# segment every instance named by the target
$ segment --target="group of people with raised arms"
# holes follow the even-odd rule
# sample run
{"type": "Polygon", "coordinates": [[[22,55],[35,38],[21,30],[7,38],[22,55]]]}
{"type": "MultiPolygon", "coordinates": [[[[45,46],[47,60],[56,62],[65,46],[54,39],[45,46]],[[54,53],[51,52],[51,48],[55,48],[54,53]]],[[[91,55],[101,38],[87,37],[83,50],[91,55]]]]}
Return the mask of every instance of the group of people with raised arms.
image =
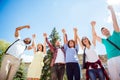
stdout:
{"type": "Polygon", "coordinates": [[[47,37],[47,33],[43,33],[44,41],[44,43],[42,44],[40,43],[36,44],[35,39],[36,39],[36,35],[34,33],[32,36],[32,41],[30,38],[26,38],[23,40],[20,39],[19,31],[22,29],[26,28],[30,28],[31,27],[27,25],[25,26],[21,26],[17,28],[16,27],[15,36],[17,39],[14,43],[10,45],[6,51],[2,61],[0,73],[0,80],[13,80],[14,75],[15,75],[20,63],[20,58],[24,50],[29,50],[33,49],[34,53],[34,57],[28,69],[27,78],[27,80],[40,80],[41,72],[42,72],[42,68],[44,65],[43,60],[45,55],[47,55],[46,52],[46,46],[47,44],[53,54],[52,58],[50,66],[51,66],[51,80],[63,80],[63,77],[66,69],[67,79],[70,80],[79,80],[81,79],[80,74],[81,76],[80,66],[78,56],[79,46],[83,49],[84,53],[85,53],[84,58],[86,58],[85,62],[86,68],[86,80],[96,80],[98,77],[98,80],[120,80],[120,29],[118,25],[114,10],[113,10],[112,6],[108,6],[109,11],[110,10],[112,17],[113,22],[113,26],[114,30],[112,36],[110,33],[108,29],[104,27],[101,28],[101,31],[104,36],[106,36],[106,39],[101,38],[98,36],[97,35],[95,29],[96,21],[91,21],[92,31],[92,42],[87,38],[89,37],[84,37],[80,38],[80,36],[78,34],[78,29],[73,27],[74,39],[68,40],[67,34],[65,29],[62,29],[63,36],[63,40],[64,44],[62,46],[61,43],[58,39],[55,43],[55,45],[52,45],[48,39],[47,37]],[[101,61],[98,56],[95,50],[96,42],[97,41],[98,41],[104,44],[107,52],[107,56],[108,60],[107,63],[108,67],[109,75],[108,74],[102,65],[101,61]],[[29,44],[32,42],[32,43],[30,46],[29,44]]]}

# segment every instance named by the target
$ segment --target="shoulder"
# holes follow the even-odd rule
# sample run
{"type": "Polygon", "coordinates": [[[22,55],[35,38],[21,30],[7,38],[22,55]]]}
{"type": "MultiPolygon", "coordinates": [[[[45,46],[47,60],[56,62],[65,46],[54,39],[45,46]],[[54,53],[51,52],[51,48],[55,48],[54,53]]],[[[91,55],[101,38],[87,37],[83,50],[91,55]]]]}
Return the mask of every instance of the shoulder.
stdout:
{"type": "Polygon", "coordinates": [[[78,48],[79,46],[80,45],[76,44],[75,47],[78,48]]]}
{"type": "Polygon", "coordinates": [[[18,39],[22,39],[20,38],[22,37],[18,36],[14,38],[17,40],[18,39]]]}
{"type": "Polygon", "coordinates": [[[92,44],[90,47],[91,49],[95,49],[97,47],[92,44]]]}
{"type": "Polygon", "coordinates": [[[66,44],[63,45],[64,48],[69,46],[66,44]]]}
{"type": "Polygon", "coordinates": [[[101,41],[104,45],[105,41],[106,43],[106,39],[102,38],[101,41]]]}
{"type": "Polygon", "coordinates": [[[119,35],[120,37],[120,32],[113,31],[113,34],[111,35],[119,35]]]}

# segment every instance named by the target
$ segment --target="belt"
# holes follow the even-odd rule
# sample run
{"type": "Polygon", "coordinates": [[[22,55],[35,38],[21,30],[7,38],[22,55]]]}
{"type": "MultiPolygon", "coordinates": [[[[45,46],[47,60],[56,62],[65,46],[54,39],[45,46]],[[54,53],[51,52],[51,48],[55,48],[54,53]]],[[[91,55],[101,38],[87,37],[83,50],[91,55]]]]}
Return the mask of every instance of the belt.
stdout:
{"type": "Polygon", "coordinates": [[[65,65],[65,63],[57,63],[53,64],[58,66],[61,65],[65,65]]]}

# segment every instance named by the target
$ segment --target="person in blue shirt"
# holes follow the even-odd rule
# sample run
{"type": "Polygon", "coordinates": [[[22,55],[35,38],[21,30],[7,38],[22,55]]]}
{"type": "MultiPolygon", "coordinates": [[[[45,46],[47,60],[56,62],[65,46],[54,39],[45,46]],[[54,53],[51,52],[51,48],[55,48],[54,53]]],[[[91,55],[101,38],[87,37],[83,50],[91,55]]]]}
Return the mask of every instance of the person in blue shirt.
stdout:
{"type": "Polygon", "coordinates": [[[76,32],[77,34],[77,30],[78,29],[74,28],[74,40],[69,40],[68,42],[65,29],[62,29],[64,40],[64,48],[66,55],[66,60],[65,58],[66,62],[66,71],[68,80],[80,80],[80,68],[78,56],[78,51],[79,49],[77,41],[77,36],[76,32]]]}

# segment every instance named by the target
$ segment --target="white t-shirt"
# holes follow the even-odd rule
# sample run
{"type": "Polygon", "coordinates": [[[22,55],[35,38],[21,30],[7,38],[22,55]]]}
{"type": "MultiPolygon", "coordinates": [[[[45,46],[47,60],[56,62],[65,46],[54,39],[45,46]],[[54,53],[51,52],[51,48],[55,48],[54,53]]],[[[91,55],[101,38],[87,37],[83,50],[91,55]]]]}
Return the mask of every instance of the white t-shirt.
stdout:
{"type": "Polygon", "coordinates": [[[21,40],[19,40],[13,44],[7,51],[6,53],[11,55],[19,59],[20,59],[21,56],[26,48],[26,44],[21,40]]]}
{"type": "Polygon", "coordinates": [[[99,58],[95,50],[95,48],[92,44],[89,49],[87,47],[85,51],[86,55],[86,61],[91,62],[96,62],[99,58]]]}
{"type": "Polygon", "coordinates": [[[57,54],[56,58],[55,63],[65,63],[65,59],[64,52],[59,48],[57,52],[57,54]]]}

